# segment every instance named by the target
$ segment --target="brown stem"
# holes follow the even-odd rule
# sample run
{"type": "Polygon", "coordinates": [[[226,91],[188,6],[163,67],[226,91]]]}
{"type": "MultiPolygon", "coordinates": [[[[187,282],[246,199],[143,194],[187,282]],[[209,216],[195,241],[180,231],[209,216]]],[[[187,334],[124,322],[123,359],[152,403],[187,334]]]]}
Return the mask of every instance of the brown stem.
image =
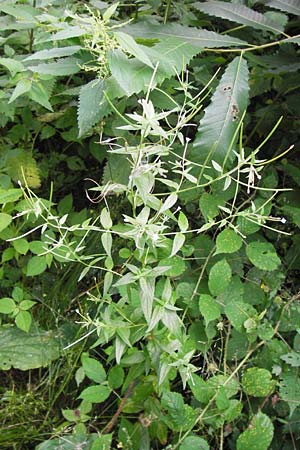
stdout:
{"type": "Polygon", "coordinates": [[[110,432],[114,426],[117,421],[117,420],[123,409],[127,400],[130,395],[132,390],[135,383],[134,379],[130,384],[116,412],[113,416],[112,418],[105,427],[102,432],[102,434],[106,434],[110,432]]]}

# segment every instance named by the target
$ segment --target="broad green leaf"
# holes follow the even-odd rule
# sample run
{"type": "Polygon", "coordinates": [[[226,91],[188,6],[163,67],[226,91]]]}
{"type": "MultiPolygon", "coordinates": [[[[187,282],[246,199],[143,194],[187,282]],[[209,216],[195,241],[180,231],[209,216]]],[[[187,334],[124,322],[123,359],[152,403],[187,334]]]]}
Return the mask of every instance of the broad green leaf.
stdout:
{"type": "Polygon", "coordinates": [[[95,385],[97,386],[92,386],[88,387],[82,391],[78,398],[88,401],[92,403],[101,403],[105,401],[109,396],[111,392],[111,390],[108,386],[102,385],[95,385]]]}
{"type": "Polygon", "coordinates": [[[0,213],[0,232],[9,226],[12,221],[12,216],[6,213],[0,213]]]}
{"type": "Polygon", "coordinates": [[[41,83],[37,81],[36,81],[34,82],[33,82],[30,90],[28,93],[29,97],[33,100],[41,105],[47,109],[51,111],[53,111],[52,107],[49,101],[49,94],[41,83]]]}
{"type": "Polygon", "coordinates": [[[212,295],[218,295],[223,292],[230,282],[231,281],[232,273],[231,268],[226,259],[222,259],[222,260],[216,263],[210,270],[209,275],[209,279],[208,283],[209,289],[212,295]]]}
{"type": "Polygon", "coordinates": [[[276,382],[272,378],[272,374],[268,370],[261,368],[253,367],[246,370],[243,375],[242,382],[243,389],[246,394],[251,396],[258,397],[264,397],[269,395],[273,392],[276,382]]]}
{"type": "MultiPolygon", "coordinates": [[[[298,352],[292,351],[279,357],[285,362],[285,363],[293,367],[300,367],[300,353],[298,352]]],[[[1,301],[0,299],[0,303],[1,305],[1,301]]]]}
{"type": "Polygon", "coordinates": [[[64,47],[48,49],[38,51],[30,55],[23,60],[24,61],[41,60],[45,60],[55,58],[59,58],[63,57],[70,56],[80,51],[83,48],[80,46],[67,46],[69,47],[64,47]]]}
{"type": "Polygon", "coordinates": [[[180,444],[179,450],[209,450],[209,446],[207,442],[207,441],[200,437],[196,436],[189,436],[184,439],[184,440],[181,445],[180,444]]]}
{"type": "Polygon", "coordinates": [[[168,415],[166,418],[168,426],[175,431],[186,430],[193,426],[198,414],[196,410],[189,406],[184,403],[182,395],[178,393],[174,392],[164,392],[162,397],[161,402],[163,408],[167,409],[168,415]]]}
{"type": "Polygon", "coordinates": [[[16,305],[13,299],[5,297],[4,297],[0,299],[0,313],[3,314],[9,314],[13,312],[15,310],[16,306],[16,305]]]}
{"type": "Polygon", "coordinates": [[[30,91],[32,84],[31,80],[24,78],[25,79],[21,79],[17,84],[10,98],[8,103],[10,103],[16,100],[17,98],[25,93],[30,91]]]}
{"type": "Polygon", "coordinates": [[[259,412],[251,421],[247,430],[242,433],[238,438],[237,443],[237,450],[267,450],[272,440],[274,432],[274,428],[272,423],[269,417],[261,412],[259,412]]]}
{"type": "Polygon", "coordinates": [[[0,2],[2,3],[0,6],[0,11],[1,11],[14,17],[19,21],[30,22],[36,22],[36,20],[35,16],[39,14],[39,13],[38,9],[30,5],[24,5],[23,3],[21,8],[19,5],[12,5],[13,2],[4,3],[0,2]]]}
{"type": "Polygon", "coordinates": [[[93,127],[103,116],[109,109],[104,96],[105,81],[100,79],[96,79],[81,87],[79,98],[78,115],[79,138],[83,135],[93,127]]]}
{"type": "Polygon", "coordinates": [[[14,202],[20,198],[23,194],[22,190],[20,189],[10,188],[12,189],[4,189],[0,188],[0,204],[6,204],[4,203],[14,202]]]}
{"type": "Polygon", "coordinates": [[[78,26],[67,26],[65,29],[47,36],[46,38],[42,37],[41,39],[36,41],[36,43],[39,43],[59,41],[72,38],[81,36],[85,34],[86,34],[86,30],[78,26]]]}
{"type": "Polygon", "coordinates": [[[127,33],[146,39],[155,39],[164,40],[168,38],[175,38],[199,48],[205,48],[232,47],[249,46],[246,42],[228,35],[223,35],[203,29],[199,29],[182,25],[178,23],[172,23],[164,25],[156,23],[137,23],[135,24],[131,24],[125,28],[127,33]]]}
{"type": "Polygon", "coordinates": [[[265,242],[252,242],[247,245],[246,249],[246,253],[248,257],[252,264],[262,270],[272,271],[278,268],[281,263],[280,259],[277,255],[276,251],[274,247],[271,243],[265,242]]]}
{"type": "Polygon", "coordinates": [[[28,252],[29,248],[29,244],[27,240],[25,238],[21,238],[12,242],[12,244],[14,248],[19,254],[23,254],[24,255],[28,252]]]}
{"type": "Polygon", "coordinates": [[[123,385],[125,375],[124,370],[121,366],[114,366],[109,370],[108,375],[108,382],[112,389],[116,389],[123,385]]]}
{"type": "Polygon", "coordinates": [[[248,102],[248,93],[249,89],[248,82],[248,69],[246,61],[241,57],[236,57],[227,67],[223,76],[212,97],[211,102],[205,110],[204,116],[200,123],[191,154],[192,160],[208,163],[211,159],[224,166],[227,160],[232,162],[234,158],[232,150],[237,139],[236,132],[240,119],[246,109],[248,102]]]}
{"type": "Polygon", "coordinates": [[[216,241],[216,253],[234,253],[238,251],[241,247],[243,242],[241,237],[233,230],[229,228],[224,230],[219,234],[218,235],[216,241]]]}
{"type": "Polygon", "coordinates": [[[104,369],[102,364],[94,358],[90,358],[87,353],[83,353],[81,357],[81,360],[84,371],[87,377],[93,381],[97,383],[102,383],[106,378],[106,373],[104,369]]]}
{"type": "Polygon", "coordinates": [[[153,69],[154,68],[152,63],[148,56],[144,51],[142,46],[136,43],[134,39],[129,35],[125,33],[121,32],[116,32],[115,35],[116,36],[119,43],[124,52],[127,52],[133,56],[135,56],[137,59],[153,69]]]}
{"type": "Polygon", "coordinates": [[[256,311],[252,305],[240,301],[238,302],[234,301],[225,305],[225,313],[234,328],[236,328],[239,332],[244,331],[243,325],[248,319],[252,319],[255,315],[256,311]]]}
{"type": "Polygon", "coordinates": [[[205,320],[206,327],[211,321],[212,321],[219,318],[220,316],[220,306],[216,302],[211,296],[206,294],[201,294],[199,300],[199,309],[205,320]]]}
{"type": "Polygon", "coordinates": [[[111,449],[112,439],[113,435],[111,434],[107,434],[96,438],[91,447],[90,450],[109,450],[111,449]]]}
{"type": "Polygon", "coordinates": [[[15,322],[18,328],[23,331],[28,333],[29,332],[32,321],[32,319],[31,314],[27,311],[20,311],[17,315],[15,319],[15,322]]]}
{"type": "Polygon", "coordinates": [[[274,22],[263,15],[243,5],[228,3],[220,1],[210,1],[205,3],[195,2],[194,7],[207,14],[229,20],[243,25],[248,26],[255,28],[260,29],[271,31],[275,33],[283,33],[283,27],[280,27],[278,23],[274,22]]]}
{"type": "Polygon", "coordinates": [[[33,72],[45,75],[62,76],[68,76],[76,73],[80,71],[80,67],[79,63],[80,61],[75,58],[65,58],[54,62],[48,63],[41,63],[34,66],[30,66],[27,68],[33,72]]]}
{"type": "Polygon", "coordinates": [[[300,382],[299,373],[290,371],[283,374],[282,379],[280,383],[280,387],[279,392],[280,398],[288,403],[290,410],[290,418],[294,412],[296,408],[300,406],[300,382]]]}
{"type": "Polygon", "coordinates": [[[40,274],[44,272],[47,268],[46,257],[45,255],[41,256],[34,256],[28,261],[26,273],[27,276],[35,276],[40,274]]]}
{"type": "Polygon", "coordinates": [[[184,260],[180,257],[179,256],[175,256],[172,258],[168,258],[162,259],[159,263],[158,267],[169,267],[169,269],[165,271],[165,275],[168,276],[173,277],[177,277],[179,276],[185,271],[186,267],[184,260]]]}
{"type": "Polygon", "coordinates": [[[211,193],[205,192],[201,195],[201,196],[199,200],[199,205],[201,212],[206,220],[213,219],[220,214],[220,211],[219,206],[223,206],[224,204],[224,200],[220,197],[217,195],[211,193]]]}
{"type": "Polygon", "coordinates": [[[0,58],[0,64],[8,69],[12,76],[14,76],[16,73],[21,72],[25,69],[22,63],[16,60],[17,59],[7,58],[0,58]]]}
{"type": "Polygon", "coordinates": [[[267,0],[266,3],[267,6],[292,14],[294,14],[298,16],[300,16],[300,5],[299,0],[267,0]]]}
{"type": "Polygon", "coordinates": [[[60,353],[60,347],[59,340],[52,331],[45,331],[35,328],[27,334],[16,327],[10,327],[8,328],[0,327],[0,366],[1,370],[8,370],[12,367],[22,370],[28,370],[46,366],[59,357],[60,353]]]}
{"type": "MultiPolygon", "coordinates": [[[[94,433],[95,434],[86,434],[77,433],[73,434],[67,434],[63,435],[59,438],[56,438],[45,441],[37,446],[36,445],[35,450],[87,450],[92,448],[91,446],[96,442],[98,438],[98,434],[94,433]]],[[[92,450],[109,450],[110,447],[104,446],[98,448],[96,447],[92,450]]],[[[109,434],[102,437],[111,437],[109,434]]]]}

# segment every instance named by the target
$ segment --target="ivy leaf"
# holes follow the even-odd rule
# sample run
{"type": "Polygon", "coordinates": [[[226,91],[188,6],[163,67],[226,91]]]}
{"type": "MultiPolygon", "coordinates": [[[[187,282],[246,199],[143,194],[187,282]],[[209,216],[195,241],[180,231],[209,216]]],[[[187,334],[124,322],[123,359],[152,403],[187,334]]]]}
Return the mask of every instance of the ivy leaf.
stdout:
{"type": "Polygon", "coordinates": [[[217,237],[216,242],[216,253],[234,253],[238,251],[241,247],[243,242],[241,237],[234,231],[233,230],[228,228],[228,229],[223,230],[217,237]]]}
{"type": "Polygon", "coordinates": [[[246,253],[248,257],[252,264],[262,270],[273,271],[278,268],[281,263],[280,259],[277,255],[276,251],[274,247],[271,243],[265,242],[250,242],[246,248],[246,253]]]}
{"type": "Polygon", "coordinates": [[[209,279],[208,283],[209,289],[212,295],[218,295],[223,292],[230,282],[232,275],[231,267],[226,260],[227,259],[223,259],[216,263],[211,269],[209,273],[209,279]]]}
{"type": "Polygon", "coordinates": [[[231,163],[235,157],[231,150],[237,138],[236,133],[240,118],[246,109],[248,102],[248,93],[249,89],[248,82],[248,69],[246,61],[241,57],[236,57],[228,66],[217,88],[212,97],[211,103],[205,110],[204,116],[200,123],[191,154],[191,158],[197,162],[206,164],[212,159],[223,166],[228,159],[231,163]]]}
{"type": "Polygon", "coordinates": [[[201,296],[200,294],[199,305],[199,309],[204,318],[206,326],[212,321],[219,318],[220,316],[220,308],[218,304],[216,302],[211,296],[206,294],[202,294],[201,296]]]}
{"type": "Polygon", "coordinates": [[[272,440],[274,432],[274,428],[272,423],[269,417],[263,413],[259,412],[252,420],[247,430],[242,433],[238,438],[237,443],[237,450],[267,450],[272,440]]]}
{"type": "Polygon", "coordinates": [[[267,6],[292,14],[294,14],[298,16],[300,16],[300,5],[298,0],[268,0],[266,3],[267,6]]]}
{"type": "Polygon", "coordinates": [[[82,391],[78,398],[88,401],[92,403],[101,403],[103,402],[109,397],[111,390],[108,386],[102,385],[95,385],[97,386],[92,386],[88,387],[82,391]]]}
{"type": "Polygon", "coordinates": [[[253,367],[246,370],[243,376],[242,381],[243,388],[246,394],[255,397],[264,397],[269,395],[273,392],[276,382],[272,378],[272,374],[268,370],[261,368],[253,367]]]}
{"type": "Polygon", "coordinates": [[[261,29],[271,31],[275,33],[283,33],[283,27],[280,27],[278,23],[274,22],[263,15],[243,5],[235,4],[228,3],[219,1],[210,1],[204,3],[196,2],[192,5],[197,8],[203,12],[213,16],[220,17],[243,25],[250,26],[257,29],[261,29]]]}

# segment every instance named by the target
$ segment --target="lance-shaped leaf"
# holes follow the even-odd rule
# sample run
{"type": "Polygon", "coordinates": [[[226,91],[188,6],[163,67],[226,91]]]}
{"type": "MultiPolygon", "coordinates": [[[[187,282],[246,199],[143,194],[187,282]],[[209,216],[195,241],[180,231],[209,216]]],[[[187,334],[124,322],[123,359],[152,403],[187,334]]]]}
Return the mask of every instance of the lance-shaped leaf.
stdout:
{"type": "Polygon", "coordinates": [[[270,1],[266,1],[266,5],[273,8],[278,9],[285,12],[297,15],[300,15],[300,4],[299,0],[268,0],[270,1]]]}
{"type": "Polygon", "coordinates": [[[204,3],[196,2],[192,5],[200,10],[205,13],[209,15],[223,18],[246,26],[250,26],[257,29],[261,29],[271,31],[275,33],[283,33],[283,27],[261,14],[243,5],[229,3],[225,2],[217,1],[210,1],[204,3]]]}
{"type": "Polygon", "coordinates": [[[200,122],[200,124],[193,147],[191,158],[197,162],[204,162],[208,163],[212,159],[223,165],[228,160],[232,162],[234,155],[231,149],[241,117],[245,111],[248,103],[248,91],[249,93],[248,78],[249,75],[246,61],[241,57],[236,57],[228,66],[212,98],[211,102],[205,111],[204,117],[200,122]]]}
{"type": "Polygon", "coordinates": [[[79,99],[78,118],[79,136],[81,136],[97,123],[97,121],[101,119],[103,111],[102,102],[104,102],[107,109],[107,106],[105,102],[104,91],[104,87],[105,83],[104,80],[97,79],[90,82],[82,87],[80,92],[79,99]]]}
{"type": "Polygon", "coordinates": [[[124,28],[128,34],[145,39],[153,39],[164,40],[170,38],[175,38],[199,48],[209,48],[250,46],[247,42],[228,35],[221,35],[217,33],[203,29],[199,29],[186,26],[175,23],[164,25],[157,23],[141,23],[131,24],[124,28]]]}
{"type": "Polygon", "coordinates": [[[154,296],[155,284],[154,278],[140,278],[139,282],[140,284],[141,305],[144,315],[145,318],[148,324],[150,324],[151,314],[152,316],[152,308],[154,296]]]}

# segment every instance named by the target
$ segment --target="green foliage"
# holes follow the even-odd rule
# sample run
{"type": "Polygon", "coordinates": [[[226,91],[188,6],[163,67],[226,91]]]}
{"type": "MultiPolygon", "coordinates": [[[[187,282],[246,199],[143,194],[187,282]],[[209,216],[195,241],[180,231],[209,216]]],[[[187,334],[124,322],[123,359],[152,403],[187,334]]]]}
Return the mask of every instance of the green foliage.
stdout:
{"type": "Polygon", "coordinates": [[[298,86],[299,51],[297,30],[299,9],[295,1],[240,2],[236,1],[182,2],[75,2],[12,1],[1,4],[0,113],[1,140],[0,161],[0,238],[1,242],[0,355],[3,384],[0,394],[1,448],[42,450],[80,447],[92,450],[119,448],[131,450],[209,448],[276,450],[279,435],[281,448],[295,448],[300,401],[299,386],[300,314],[297,275],[299,268],[299,158],[293,144],[299,141],[298,86]],[[31,409],[23,398],[34,398],[31,409]],[[32,420],[36,429],[23,427],[32,420]]]}

